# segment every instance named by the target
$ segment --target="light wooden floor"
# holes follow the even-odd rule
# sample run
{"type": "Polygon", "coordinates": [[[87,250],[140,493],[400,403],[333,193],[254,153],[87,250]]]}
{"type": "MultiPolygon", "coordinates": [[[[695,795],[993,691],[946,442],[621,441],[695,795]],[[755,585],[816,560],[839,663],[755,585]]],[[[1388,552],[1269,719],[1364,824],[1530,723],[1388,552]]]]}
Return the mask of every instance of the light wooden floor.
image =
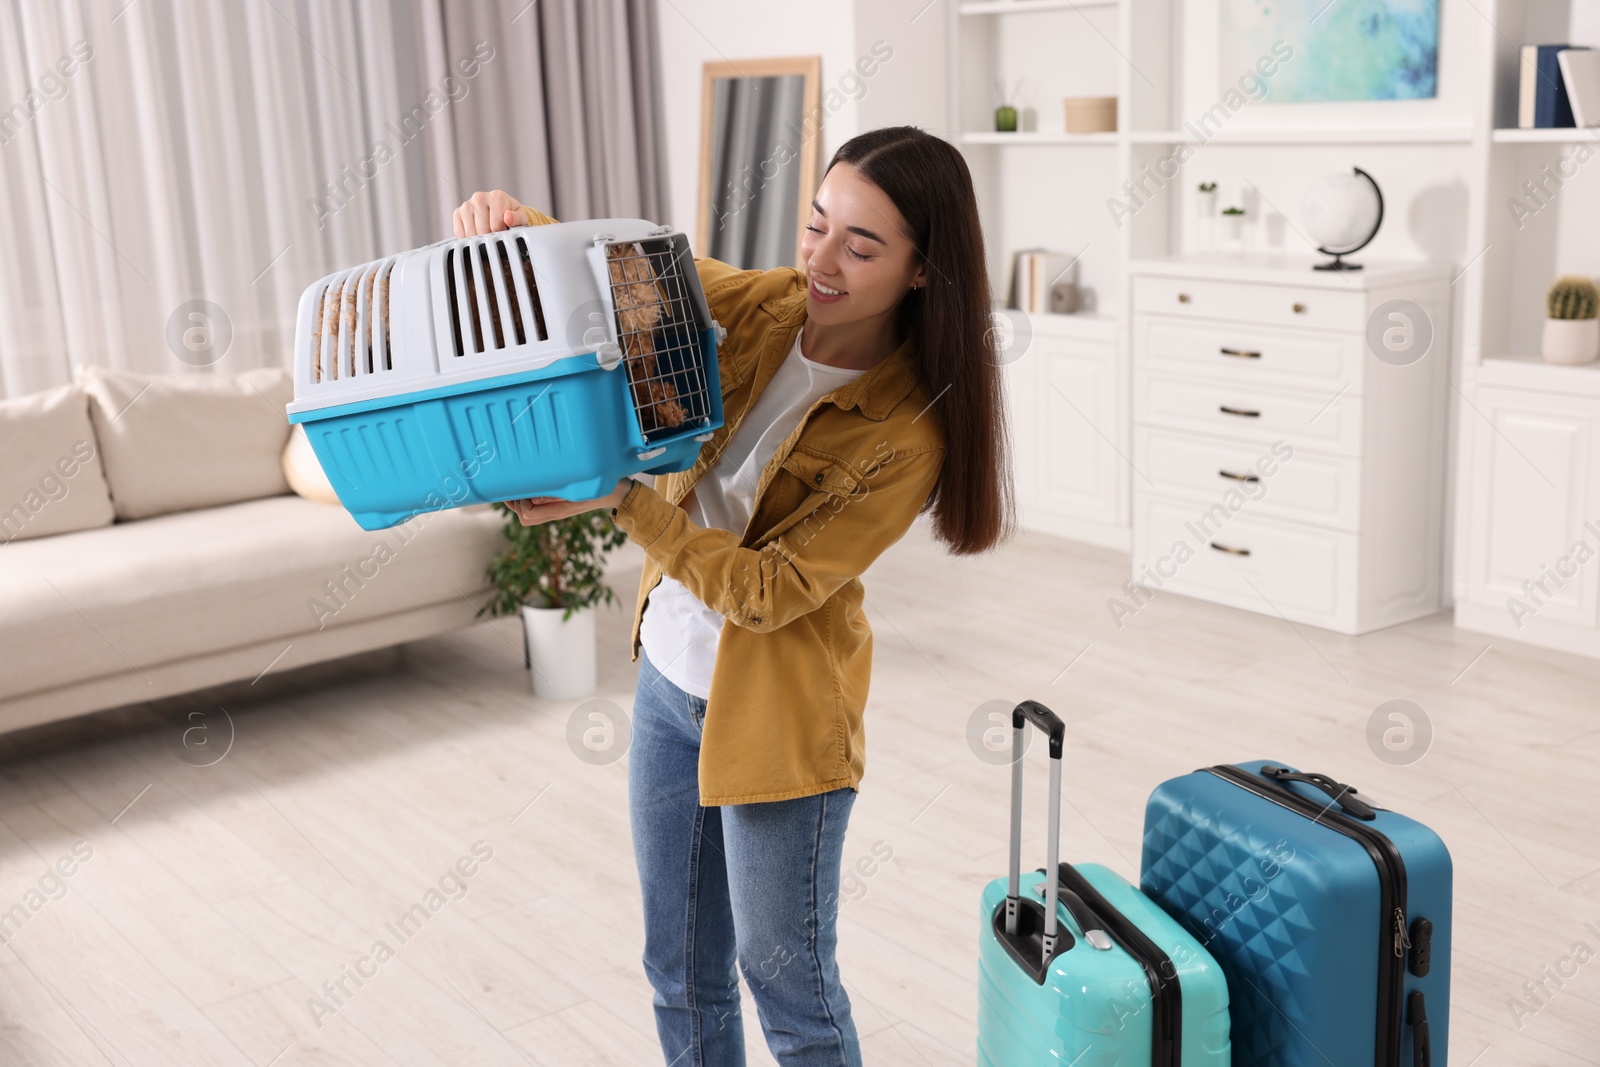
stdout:
{"type": "MultiPolygon", "coordinates": [[[[573,702],[541,702],[531,697],[513,622],[502,620],[424,643],[0,738],[0,911],[25,904],[0,951],[0,1064],[659,1064],[641,952],[641,913],[626,816],[626,759],[600,767],[578,760],[564,739],[573,702]],[[481,839],[494,853],[404,944],[387,929],[481,839]],[[307,1003],[382,938],[397,950],[319,1027],[307,1003]],[[231,714],[236,740],[209,768],[181,759],[180,731],[198,721],[224,740],[219,707],[231,714]],[[92,854],[51,898],[27,895],[80,840],[92,854]]],[[[1143,800],[1160,780],[1215,762],[1269,757],[1332,773],[1438,829],[1453,851],[1457,879],[1451,1063],[1457,1067],[1565,1067],[1600,1062],[1600,957],[1557,985],[1546,978],[1580,942],[1600,953],[1600,664],[1455,631],[1445,615],[1355,639],[1162,593],[1119,631],[1104,606],[1124,581],[1125,555],[1032,534],[985,560],[949,561],[918,527],[866,577],[877,648],[867,774],[845,845],[846,864],[887,846],[894,854],[841,909],[841,967],[870,1064],[940,1066],[973,1063],[978,892],[1004,871],[1008,770],[976,759],[965,738],[970,715],[985,702],[1039,698],[1070,722],[1062,854],[1136,875],[1143,800]],[[1431,751],[1411,767],[1380,763],[1364,739],[1372,709],[1395,697],[1417,702],[1435,726],[1431,751]],[[1548,1005],[1516,1025],[1511,1007],[1527,981],[1546,981],[1548,1005]]],[[[602,697],[629,709],[637,667],[626,658],[627,612],[602,613],[602,697]]],[[[1042,865],[1044,758],[1033,749],[1026,864],[1042,865]]],[[[630,543],[614,567],[614,586],[630,605],[641,558],[630,543]]],[[[751,1064],[771,1064],[748,992],[745,1019],[751,1064]]]]}

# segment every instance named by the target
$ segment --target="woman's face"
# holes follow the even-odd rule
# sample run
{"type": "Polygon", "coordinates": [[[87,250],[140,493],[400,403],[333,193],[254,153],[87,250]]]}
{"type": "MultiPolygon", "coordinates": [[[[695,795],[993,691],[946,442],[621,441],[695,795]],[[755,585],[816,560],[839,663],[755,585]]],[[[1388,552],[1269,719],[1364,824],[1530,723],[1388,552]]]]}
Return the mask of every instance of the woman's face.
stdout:
{"type": "Polygon", "coordinates": [[[848,162],[839,162],[830,169],[818,190],[800,246],[808,284],[807,317],[822,323],[842,324],[880,316],[893,310],[913,285],[926,285],[925,269],[907,231],[904,219],[889,197],[848,162]],[[838,298],[818,288],[818,284],[845,294],[838,298]]]}

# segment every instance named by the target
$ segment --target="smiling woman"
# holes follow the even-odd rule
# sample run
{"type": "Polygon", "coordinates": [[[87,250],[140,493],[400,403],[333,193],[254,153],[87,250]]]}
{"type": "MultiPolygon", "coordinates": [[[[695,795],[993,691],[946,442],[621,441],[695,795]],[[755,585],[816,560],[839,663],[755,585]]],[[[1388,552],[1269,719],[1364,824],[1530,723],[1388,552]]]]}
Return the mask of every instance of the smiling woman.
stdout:
{"type": "MultiPolygon", "coordinates": [[[[625,479],[604,499],[573,502],[541,498],[508,502],[529,525],[604,506],[645,555],[632,635],[632,657],[640,661],[629,768],[630,813],[645,911],[645,968],[654,988],[657,1026],[668,1062],[742,1063],[738,979],[741,969],[760,1005],[769,1048],[785,1064],[860,1064],[859,1043],[834,956],[843,836],[865,765],[864,718],[873,654],[861,575],[927,511],[932,534],[958,555],[988,551],[1009,536],[1014,520],[999,365],[994,354],[983,243],[970,176],[957,149],[912,126],[863,133],[840,146],[817,191],[801,244],[803,269],[743,270],[710,257],[695,260],[708,306],[728,332],[717,356],[726,417],[691,469],[644,480],[625,479]]],[[[498,192],[477,194],[455,212],[457,236],[555,220],[498,192]]]]}

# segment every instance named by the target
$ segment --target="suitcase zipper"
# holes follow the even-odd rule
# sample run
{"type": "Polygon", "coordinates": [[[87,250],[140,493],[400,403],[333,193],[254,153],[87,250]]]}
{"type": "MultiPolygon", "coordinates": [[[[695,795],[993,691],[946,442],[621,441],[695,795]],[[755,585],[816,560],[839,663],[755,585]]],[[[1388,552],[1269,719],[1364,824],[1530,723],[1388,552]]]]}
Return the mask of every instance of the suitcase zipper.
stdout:
{"type": "Polygon", "coordinates": [[[1176,972],[1168,955],[1151,939],[1102,895],[1088,880],[1069,863],[1060,862],[1058,879],[1062,888],[1077,895],[1099,920],[1105,932],[1144,968],[1151,992],[1152,1067],[1179,1067],[1181,1059],[1181,992],[1176,972]]]}
{"type": "Polygon", "coordinates": [[[1261,797],[1322,824],[1361,843],[1374,861],[1380,888],[1380,912],[1383,917],[1380,929],[1376,1048],[1377,1067],[1401,1067],[1401,1040],[1404,1024],[1404,977],[1405,950],[1410,945],[1405,922],[1407,887],[1405,864],[1397,848],[1387,836],[1345,813],[1294,792],[1285,785],[1233,765],[1220,765],[1204,769],[1261,797]]]}

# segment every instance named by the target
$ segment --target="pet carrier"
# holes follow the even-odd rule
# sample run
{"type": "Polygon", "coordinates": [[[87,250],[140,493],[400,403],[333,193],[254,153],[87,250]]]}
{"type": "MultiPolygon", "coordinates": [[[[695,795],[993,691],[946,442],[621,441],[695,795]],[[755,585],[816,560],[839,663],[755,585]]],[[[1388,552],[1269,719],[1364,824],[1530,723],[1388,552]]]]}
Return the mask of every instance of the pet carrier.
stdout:
{"type": "Polygon", "coordinates": [[[287,407],[289,423],[300,423],[341,502],[364,530],[388,528],[424,511],[536,496],[583,500],[605,496],[623,476],[687,470],[724,417],[715,349],[726,333],[710,316],[687,239],[681,232],[640,219],[614,218],[523,227],[439,243],[326,276],[309,287],[300,300],[295,338],[294,399],[287,407]]]}

